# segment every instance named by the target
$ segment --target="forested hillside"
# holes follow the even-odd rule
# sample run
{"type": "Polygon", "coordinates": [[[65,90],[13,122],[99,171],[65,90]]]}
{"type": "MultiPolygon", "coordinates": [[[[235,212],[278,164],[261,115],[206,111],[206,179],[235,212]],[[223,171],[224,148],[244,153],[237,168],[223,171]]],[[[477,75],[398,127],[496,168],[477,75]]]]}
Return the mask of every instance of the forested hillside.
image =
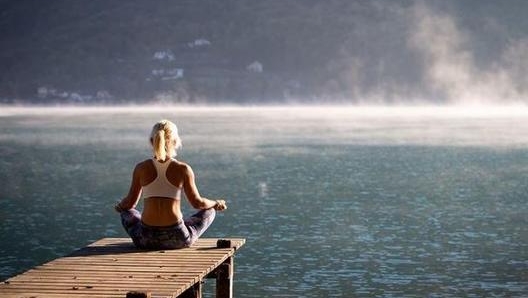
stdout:
{"type": "Polygon", "coordinates": [[[1,0],[0,5],[0,66],[0,102],[76,103],[171,102],[203,103],[322,102],[386,102],[423,100],[437,102],[449,101],[462,94],[463,85],[489,85],[491,74],[502,73],[499,87],[512,92],[501,96],[522,97],[526,93],[527,55],[528,45],[528,1],[450,1],[256,0],[160,0],[152,1],[136,0],[118,1],[96,0],[1,0]],[[474,80],[476,74],[486,74],[474,80]]]}

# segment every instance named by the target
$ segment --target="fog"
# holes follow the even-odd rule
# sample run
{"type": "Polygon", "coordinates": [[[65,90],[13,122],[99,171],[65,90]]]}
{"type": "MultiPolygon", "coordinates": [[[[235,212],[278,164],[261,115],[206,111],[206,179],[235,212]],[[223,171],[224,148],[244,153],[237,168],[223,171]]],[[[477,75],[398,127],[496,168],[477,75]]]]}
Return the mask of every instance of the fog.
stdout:
{"type": "MultiPolygon", "coordinates": [[[[447,95],[448,102],[452,103],[475,104],[494,104],[524,102],[528,97],[528,37],[508,40],[498,60],[494,61],[483,67],[477,67],[473,51],[475,46],[469,33],[463,29],[451,15],[436,11],[428,5],[426,1],[418,1],[410,11],[410,17],[413,25],[409,35],[408,41],[410,48],[419,51],[425,59],[425,84],[434,90],[438,90],[447,95]]],[[[495,27],[495,32],[490,32],[491,35],[503,33],[500,26],[490,19],[491,27],[495,27]]]]}
{"type": "Polygon", "coordinates": [[[4,129],[0,134],[0,142],[34,144],[39,146],[52,144],[113,146],[116,142],[135,148],[147,149],[146,137],[152,124],[162,118],[168,118],[178,125],[185,145],[191,149],[216,150],[221,146],[224,150],[235,149],[255,150],[270,143],[282,143],[301,148],[306,145],[427,146],[477,146],[501,148],[524,148],[528,146],[528,106],[466,106],[313,106],[205,107],[93,107],[77,108],[71,107],[23,108],[9,107],[1,109],[0,124],[4,129]]]}
{"type": "MultiPolygon", "coordinates": [[[[510,22],[515,22],[515,16],[508,17],[504,10],[525,9],[518,3],[479,1],[469,2],[451,1],[430,1],[416,0],[407,5],[397,2],[377,2],[376,9],[387,17],[377,26],[385,52],[377,57],[372,53],[360,56],[349,50],[347,77],[351,91],[348,96],[360,98],[361,104],[412,104],[437,103],[463,105],[494,105],[528,103],[528,32],[516,29],[510,22]],[[372,86],[363,83],[366,72],[372,72],[372,67],[376,68],[378,82],[372,86]],[[402,47],[392,40],[402,38],[402,47]],[[495,15],[486,11],[496,11],[495,15]]],[[[380,38],[373,35],[365,37],[362,41],[368,44],[380,38]]],[[[366,28],[375,24],[365,24],[366,28]]]]}

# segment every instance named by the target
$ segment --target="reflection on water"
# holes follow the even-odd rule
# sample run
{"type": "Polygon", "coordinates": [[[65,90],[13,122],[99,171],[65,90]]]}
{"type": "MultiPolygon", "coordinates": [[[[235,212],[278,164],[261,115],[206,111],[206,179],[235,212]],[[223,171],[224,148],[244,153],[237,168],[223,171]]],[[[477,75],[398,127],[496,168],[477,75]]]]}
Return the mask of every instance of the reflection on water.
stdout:
{"type": "Polygon", "coordinates": [[[131,171],[135,162],[149,156],[148,135],[151,125],[160,118],[167,117],[179,124],[184,146],[178,157],[193,164],[203,195],[227,197],[230,207],[206,234],[211,237],[241,236],[249,240],[236,259],[236,295],[243,297],[349,297],[353,296],[408,297],[444,297],[521,296],[528,292],[528,210],[526,202],[528,164],[528,113],[524,108],[465,109],[443,108],[250,108],[108,109],[60,110],[2,109],[0,120],[0,179],[2,186],[0,193],[0,278],[5,278],[102,237],[126,236],[110,206],[127,191],[131,171]]]}

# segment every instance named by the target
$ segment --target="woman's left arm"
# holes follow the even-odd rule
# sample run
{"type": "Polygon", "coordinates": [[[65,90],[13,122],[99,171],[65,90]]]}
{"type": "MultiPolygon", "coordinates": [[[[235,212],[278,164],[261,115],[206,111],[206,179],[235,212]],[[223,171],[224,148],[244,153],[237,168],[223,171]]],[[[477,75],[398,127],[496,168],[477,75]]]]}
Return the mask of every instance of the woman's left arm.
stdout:
{"type": "Polygon", "coordinates": [[[140,198],[141,194],[141,190],[142,188],[140,182],[140,168],[139,170],[140,165],[138,164],[135,168],[133,172],[132,179],[129,191],[126,197],[125,197],[114,207],[117,212],[120,212],[132,209],[136,206],[140,198]]]}

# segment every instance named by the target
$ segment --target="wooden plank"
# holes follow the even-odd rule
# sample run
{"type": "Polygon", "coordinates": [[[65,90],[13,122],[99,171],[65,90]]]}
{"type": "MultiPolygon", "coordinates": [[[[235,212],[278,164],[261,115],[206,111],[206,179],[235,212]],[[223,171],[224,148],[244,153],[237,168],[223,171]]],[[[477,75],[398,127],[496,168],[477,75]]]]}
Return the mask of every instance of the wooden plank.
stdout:
{"type": "Polygon", "coordinates": [[[120,280],[127,279],[131,280],[153,278],[171,278],[188,275],[194,276],[201,271],[195,270],[173,271],[169,273],[153,273],[151,272],[147,273],[139,272],[132,274],[119,274],[117,275],[113,272],[101,272],[96,275],[92,272],[88,273],[82,272],[78,272],[74,273],[70,272],[40,272],[39,275],[27,274],[17,276],[10,279],[10,282],[26,280],[30,280],[63,279],[67,279],[71,280],[92,278],[97,279],[106,279],[104,280],[113,279],[120,280]]]}
{"type": "Polygon", "coordinates": [[[69,255],[36,267],[9,279],[0,285],[0,297],[125,297],[126,293],[133,291],[140,293],[149,293],[152,298],[176,297],[184,292],[191,293],[197,297],[201,297],[201,281],[227,261],[231,260],[236,250],[245,244],[245,239],[237,238],[229,239],[231,247],[217,248],[217,239],[199,239],[196,244],[189,248],[174,250],[144,251],[136,249],[128,238],[104,238],[76,251],[69,255]],[[196,291],[188,290],[193,287],[196,291]]]}

